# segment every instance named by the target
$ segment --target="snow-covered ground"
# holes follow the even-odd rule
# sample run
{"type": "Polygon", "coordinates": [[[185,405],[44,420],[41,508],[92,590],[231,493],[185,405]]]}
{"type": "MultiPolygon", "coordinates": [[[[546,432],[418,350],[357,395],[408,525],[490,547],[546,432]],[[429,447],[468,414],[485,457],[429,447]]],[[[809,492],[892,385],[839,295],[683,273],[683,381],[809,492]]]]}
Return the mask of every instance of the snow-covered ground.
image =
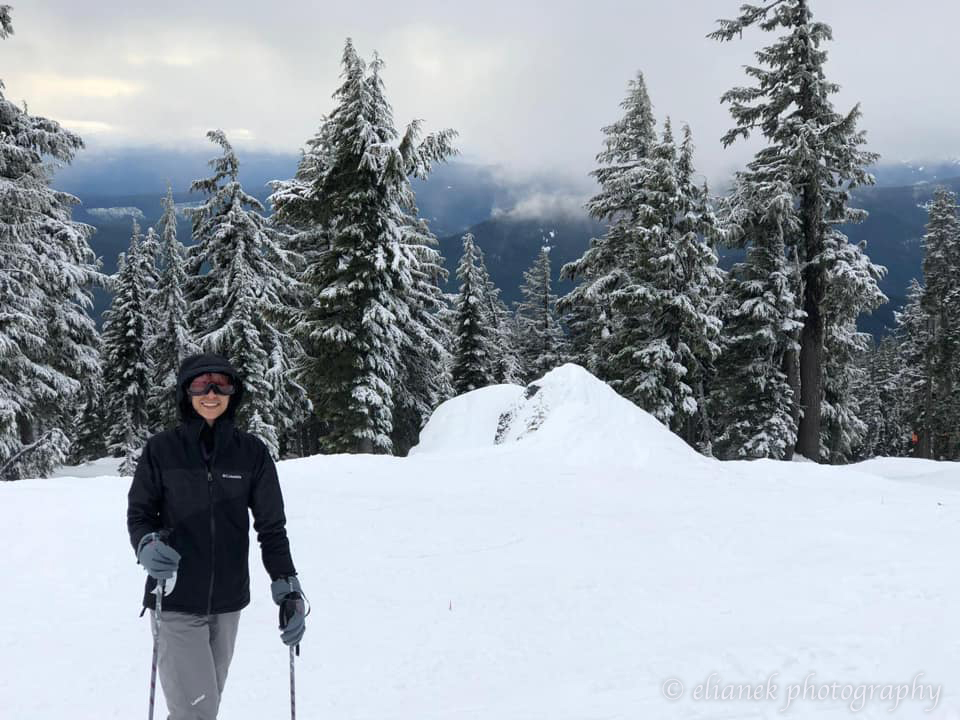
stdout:
{"type": "MultiPolygon", "coordinates": [[[[529,399],[522,387],[498,386],[460,396],[438,409],[410,458],[332,455],[279,462],[294,558],[313,607],[298,664],[298,716],[304,720],[558,720],[686,718],[960,718],[960,573],[960,465],[886,458],[844,468],[784,462],[720,463],[697,455],[645,414],[575,365],[566,365],[549,373],[529,399]],[[761,699],[723,699],[724,685],[762,685],[761,699]],[[807,681],[806,699],[789,695],[807,681]]],[[[146,716],[151,640],[146,618],[138,618],[143,575],[126,540],[125,507],[129,479],[115,476],[116,461],[107,459],[48,478],[0,485],[0,719],[95,720],[146,716]]],[[[251,555],[254,600],[242,617],[238,644],[221,710],[223,720],[288,718],[287,654],[276,629],[276,614],[255,547],[251,555]]]]}

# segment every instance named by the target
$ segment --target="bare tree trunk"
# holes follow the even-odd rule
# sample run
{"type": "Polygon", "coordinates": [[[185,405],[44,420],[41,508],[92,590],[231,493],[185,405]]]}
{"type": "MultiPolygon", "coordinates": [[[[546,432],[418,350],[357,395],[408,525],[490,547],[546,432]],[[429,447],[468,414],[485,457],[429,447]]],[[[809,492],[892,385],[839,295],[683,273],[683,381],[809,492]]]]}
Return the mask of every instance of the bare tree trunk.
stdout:
{"type": "Polygon", "coordinates": [[[933,378],[932,357],[928,350],[925,364],[926,374],[924,393],[924,420],[919,434],[918,451],[918,457],[929,459],[933,457],[933,378]]]}
{"type": "Polygon", "coordinates": [[[823,328],[818,305],[811,303],[804,303],[809,316],[801,334],[800,369],[801,392],[800,401],[803,413],[798,426],[797,453],[811,460],[820,462],[820,437],[821,413],[823,334],[823,328]]]}
{"type": "MultiPolygon", "coordinates": [[[[782,368],[792,392],[791,416],[795,427],[799,428],[802,413],[801,400],[801,386],[798,351],[789,349],[784,352],[782,360],[782,368]]],[[[794,245],[786,250],[787,255],[792,248],[793,275],[795,279],[795,297],[802,297],[804,292],[804,284],[799,259],[798,247],[794,245]]],[[[785,449],[784,460],[792,460],[795,453],[796,438],[794,444],[785,449]]],[[[792,337],[793,341],[798,341],[799,337],[792,337]]]]}
{"type": "Polygon", "coordinates": [[[708,414],[703,381],[701,378],[697,383],[698,397],[698,401],[700,409],[699,418],[701,429],[700,434],[701,446],[710,450],[712,456],[713,441],[710,418],[708,414]]]}
{"type": "Polygon", "coordinates": [[[804,411],[798,427],[797,452],[815,462],[820,462],[820,445],[824,328],[822,310],[826,287],[826,272],[820,259],[824,249],[824,239],[821,225],[822,209],[822,199],[814,177],[805,188],[802,201],[803,244],[805,265],[802,272],[803,282],[803,308],[806,314],[800,336],[800,404],[804,411]]]}
{"type": "MultiPolygon", "coordinates": [[[[801,392],[800,382],[799,361],[797,352],[793,350],[789,350],[783,354],[782,369],[787,377],[788,383],[793,392],[793,400],[791,410],[794,425],[799,428],[802,410],[800,402],[801,392]]],[[[795,450],[794,446],[788,446],[785,450],[784,460],[792,460],[795,450]]]]}

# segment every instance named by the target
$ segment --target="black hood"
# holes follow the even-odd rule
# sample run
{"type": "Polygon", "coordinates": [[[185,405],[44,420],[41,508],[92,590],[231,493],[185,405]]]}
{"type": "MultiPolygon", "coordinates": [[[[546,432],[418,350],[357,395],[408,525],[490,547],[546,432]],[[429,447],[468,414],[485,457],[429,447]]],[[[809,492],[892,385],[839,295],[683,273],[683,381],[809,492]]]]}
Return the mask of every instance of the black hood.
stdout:
{"type": "Polygon", "coordinates": [[[200,417],[192,407],[190,396],[186,392],[186,387],[193,378],[206,372],[217,372],[227,374],[233,378],[236,391],[230,398],[224,416],[233,419],[239,406],[243,400],[244,390],[243,382],[237,371],[223,355],[212,353],[190,355],[182,361],[178,374],[177,387],[177,404],[181,421],[185,422],[200,417]]]}

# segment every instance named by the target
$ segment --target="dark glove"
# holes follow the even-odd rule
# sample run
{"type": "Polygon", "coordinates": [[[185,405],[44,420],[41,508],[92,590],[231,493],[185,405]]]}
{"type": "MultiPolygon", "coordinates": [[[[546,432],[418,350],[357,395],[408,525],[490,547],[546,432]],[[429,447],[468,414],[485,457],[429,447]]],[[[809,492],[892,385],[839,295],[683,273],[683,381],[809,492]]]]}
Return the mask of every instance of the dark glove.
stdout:
{"type": "Polygon", "coordinates": [[[165,581],[171,579],[176,572],[181,556],[177,551],[166,543],[164,534],[153,532],[144,536],[139,543],[137,553],[138,563],[142,565],[149,575],[159,581],[165,581]]]}
{"type": "Polygon", "coordinates": [[[279,607],[279,627],[281,631],[281,640],[288,646],[298,645],[305,631],[305,618],[307,613],[305,599],[301,591],[300,583],[296,576],[274,580],[271,585],[271,591],[274,601],[279,607]]]}

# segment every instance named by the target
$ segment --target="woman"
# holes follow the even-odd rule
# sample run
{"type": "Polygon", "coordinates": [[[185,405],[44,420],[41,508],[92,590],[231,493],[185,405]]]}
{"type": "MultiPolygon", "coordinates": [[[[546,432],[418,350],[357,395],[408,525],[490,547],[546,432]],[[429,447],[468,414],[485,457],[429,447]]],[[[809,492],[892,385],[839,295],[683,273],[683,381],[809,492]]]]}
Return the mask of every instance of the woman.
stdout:
{"type": "Polygon", "coordinates": [[[160,618],[151,613],[159,649],[158,670],[171,720],[215,720],[234,647],[240,612],[250,601],[248,558],[249,508],[252,512],[264,566],[270,577],[273,599],[281,608],[282,641],[288,645],[298,644],[305,630],[303,597],[289,550],[282,495],[273,461],[262,441],[234,426],[234,416],[243,399],[243,381],[225,357],[213,353],[186,357],[178,373],[177,400],[181,424],[149,438],[139,460],[128,496],[127,526],[138,561],[148,573],[143,606],[154,610],[158,582],[164,593],[160,618]]]}

